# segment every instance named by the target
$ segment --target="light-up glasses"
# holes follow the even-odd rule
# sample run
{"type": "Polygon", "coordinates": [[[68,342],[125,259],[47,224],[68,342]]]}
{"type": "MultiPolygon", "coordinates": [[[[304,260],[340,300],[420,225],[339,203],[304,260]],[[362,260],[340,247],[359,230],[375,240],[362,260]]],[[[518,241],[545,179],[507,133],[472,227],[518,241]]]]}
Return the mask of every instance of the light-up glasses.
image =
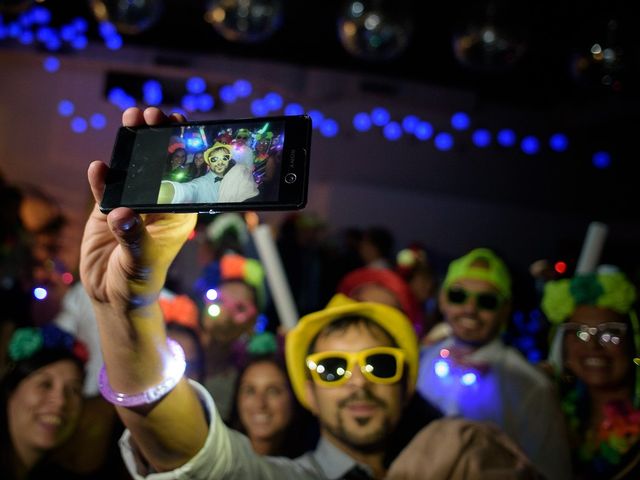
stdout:
{"type": "Polygon", "coordinates": [[[446,292],[449,303],[456,305],[462,305],[468,303],[472,297],[475,299],[476,304],[479,309],[490,311],[495,311],[499,309],[503,303],[504,299],[500,294],[493,292],[472,292],[459,287],[450,287],[446,292]]]}
{"type": "Polygon", "coordinates": [[[346,383],[351,376],[357,362],[363,375],[366,379],[374,383],[385,384],[391,384],[399,381],[403,374],[405,355],[401,349],[393,347],[375,347],[357,352],[331,351],[317,352],[306,357],[306,364],[315,383],[322,386],[338,386],[346,383]]]}
{"type": "Polygon", "coordinates": [[[597,339],[600,344],[604,346],[617,346],[621,344],[627,331],[627,324],[620,322],[610,322],[602,323],[596,326],[592,326],[570,322],[563,325],[564,332],[569,334],[567,339],[577,340],[584,343],[590,342],[592,337],[597,339]]]}

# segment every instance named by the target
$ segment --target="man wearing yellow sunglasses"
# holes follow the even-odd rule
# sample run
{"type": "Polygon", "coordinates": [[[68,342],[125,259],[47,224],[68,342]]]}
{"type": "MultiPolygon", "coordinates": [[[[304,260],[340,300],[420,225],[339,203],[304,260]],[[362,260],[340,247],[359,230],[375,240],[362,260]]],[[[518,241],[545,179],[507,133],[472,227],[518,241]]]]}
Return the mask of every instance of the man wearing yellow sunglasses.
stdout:
{"type": "MultiPolygon", "coordinates": [[[[355,467],[360,467],[360,478],[383,478],[386,471],[385,454],[394,448],[391,435],[400,423],[406,404],[412,400],[418,371],[418,342],[410,322],[399,310],[380,304],[355,302],[338,295],[326,309],[305,316],[286,337],[287,366],[295,394],[301,402],[316,414],[321,424],[321,441],[315,450],[297,459],[265,457],[255,453],[246,437],[226,427],[215,406],[215,401],[203,386],[184,377],[185,357],[178,343],[168,340],[158,298],[173,260],[190,235],[197,220],[196,214],[158,214],[141,216],[130,209],[121,207],[104,216],[96,205],[87,222],[81,248],[81,279],[94,307],[105,365],[99,376],[100,394],[115,406],[127,429],[119,442],[126,465],[134,478],[203,480],[207,479],[328,480],[356,478],[355,467]]],[[[526,474],[529,466],[515,449],[506,448],[498,434],[453,421],[437,420],[428,424],[440,427],[412,441],[402,455],[404,461],[392,463],[386,478],[427,478],[431,480],[483,478],[487,467],[499,458],[501,470],[508,469],[500,478],[537,478],[526,474]],[[393,476],[395,467],[408,467],[410,475],[393,476]]],[[[124,126],[184,121],[178,113],[167,116],[157,108],[127,109],[123,114],[124,126]]],[[[92,162],[87,173],[96,202],[101,198],[108,169],[103,162],[92,162]]]]}
{"type": "Polygon", "coordinates": [[[418,391],[446,414],[495,423],[515,441],[549,480],[561,480],[570,478],[570,455],[559,402],[552,383],[543,372],[532,365],[515,349],[504,344],[499,336],[509,317],[511,304],[511,278],[506,265],[491,249],[477,248],[450,263],[439,297],[440,309],[451,331],[451,336],[421,351],[418,391]]]}

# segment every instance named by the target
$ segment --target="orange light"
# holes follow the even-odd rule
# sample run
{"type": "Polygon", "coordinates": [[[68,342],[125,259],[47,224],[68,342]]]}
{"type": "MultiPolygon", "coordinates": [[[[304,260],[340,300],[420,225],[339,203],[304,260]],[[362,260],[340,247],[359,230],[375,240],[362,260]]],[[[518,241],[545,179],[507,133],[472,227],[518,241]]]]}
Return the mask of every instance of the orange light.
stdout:
{"type": "Polygon", "coordinates": [[[194,239],[196,235],[196,230],[194,230],[196,229],[192,230],[188,237],[188,241],[190,241],[194,239]]]}
{"type": "Polygon", "coordinates": [[[563,274],[565,273],[567,269],[567,265],[566,263],[562,261],[559,261],[555,263],[554,266],[555,271],[559,274],[563,274]]]}

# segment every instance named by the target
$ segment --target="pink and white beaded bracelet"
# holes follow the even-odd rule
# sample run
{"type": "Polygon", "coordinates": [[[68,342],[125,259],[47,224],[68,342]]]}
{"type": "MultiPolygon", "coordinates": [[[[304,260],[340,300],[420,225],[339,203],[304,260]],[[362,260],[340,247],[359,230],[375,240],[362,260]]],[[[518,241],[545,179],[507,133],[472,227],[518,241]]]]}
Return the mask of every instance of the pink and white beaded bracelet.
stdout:
{"type": "Polygon", "coordinates": [[[99,390],[102,396],[109,402],[118,406],[133,407],[151,404],[157,401],[169,393],[178,383],[184,374],[186,368],[186,364],[184,352],[180,345],[174,340],[168,338],[167,342],[171,355],[166,361],[164,372],[164,378],[162,382],[142,392],[134,394],[127,394],[113,391],[109,383],[105,367],[103,364],[99,374],[99,390]]]}

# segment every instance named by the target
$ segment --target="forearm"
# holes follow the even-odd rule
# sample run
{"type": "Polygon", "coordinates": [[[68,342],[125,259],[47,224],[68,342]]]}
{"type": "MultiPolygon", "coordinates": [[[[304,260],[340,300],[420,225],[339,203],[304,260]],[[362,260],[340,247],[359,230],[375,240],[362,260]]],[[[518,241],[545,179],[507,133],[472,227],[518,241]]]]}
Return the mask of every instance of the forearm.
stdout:
{"type": "MultiPolygon", "coordinates": [[[[110,306],[102,304],[94,305],[99,328],[104,359],[110,385],[114,391],[130,394],[139,393],[161,382],[164,377],[164,368],[170,355],[159,305],[155,302],[149,305],[119,313],[110,306]]],[[[131,433],[140,452],[147,462],[157,471],[171,470],[185,463],[200,450],[206,438],[207,425],[203,410],[197,397],[184,378],[171,392],[154,404],[132,408],[118,407],[118,413],[131,433]]]]}

